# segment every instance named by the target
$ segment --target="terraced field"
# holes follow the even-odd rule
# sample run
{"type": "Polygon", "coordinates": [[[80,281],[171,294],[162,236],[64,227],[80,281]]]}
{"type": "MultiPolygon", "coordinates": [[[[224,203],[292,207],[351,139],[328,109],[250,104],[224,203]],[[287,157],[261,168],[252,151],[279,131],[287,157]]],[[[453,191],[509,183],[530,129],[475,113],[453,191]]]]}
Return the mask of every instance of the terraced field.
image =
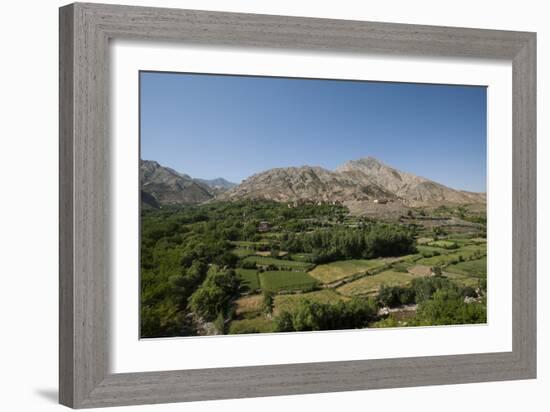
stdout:
{"type": "Polygon", "coordinates": [[[334,303],[340,301],[346,301],[350,298],[341,295],[332,289],[324,289],[322,290],[300,294],[278,295],[274,297],[274,316],[284,310],[292,312],[302,300],[306,299],[311,302],[324,303],[334,303]]]}
{"type": "Polygon", "coordinates": [[[337,292],[345,296],[364,295],[373,294],[377,292],[382,285],[389,286],[404,286],[411,282],[414,276],[408,273],[389,271],[385,271],[378,274],[370,276],[366,276],[362,278],[344,285],[336,289],[337,292]]]}
{"type": "Polygon", "coordinates": [[[240,278],[243,286],[247,287],[251,291],[258,290],[260,286],[257,270],[253,269],[245,269],[239,268],[235,270],[237,274],[240,278]]]}
{"type": "Polygon", "coordinates": [[[453,241],[447,240],[437,240],[439,241],[434,241],[427,243],[428,246],[441,248],[446,249],[455,249],[459,247],[457,243],[453,241]]]}
{"type": "Polygon", "coordinates": [[[318,285],[318,281],[305,272],[285,271],[268,271],[259,274],[262,289],[266,291],[280,292],[281,291],[304,291],[311,290],[318,285]]]}
{"type": "Polygon", "coordinates": [[[476,277],[449,272],[444,272],[444,275],[450,279],[464,286],[468,286],[474,288],[478,287],[479,285],[480,279],[476,277]]]}
{"type": "Polygon", "coordinates": [[[309,272],[309,274],[323,283],[331,283],[340,280],[358,273],[363,273],[370,270],[383,267],[393,260],[384,258],[382,259],[358,260],[349,260],[333,262],[326,264],[319,265],[309,272]]]}
{"type": "Polygon", "coordinates": [[[232,253],[241,258],[255,254],[255,251],[247,248],[236,248],[232,250],[232,253]]]}
{"type": "Polygon", "coordinates": [[[454,250],[450,253],[442,253],[441,255],[424,258],[417,261],[418,264],[429,266],[446,266],[455,263],[459,262],[461,259],[468,260],[476,256],[476,255],[483,256],[486,252],[484,247],[474,245],[470,245],[454,250]]]}
{"type": "Polygon", "coordinates": [[[311,261],[313,254],[309,253],[293,253],[290,255],[290,259],[294,261],[305,262],[311,262],[311,261]]]}
{"type": "Polygon", "coordinates": [[[472,275],[477,277],[481,277],[485,278],[487,275],[487,258],[483,256],[483,258],[475,260],[456,263],[448,266],[444,270],[458,274],[467,275],[472,275]]]}
{"type": "Polygon", "coordinates": [[[272,266],[280,269],[295,270],[306,271],[313,266],[311,263],[289,260],[284,260],[270,257],[258,256],[249,256],[244,259],[244,262],[249,262],[254,263],[260,266],[272,266]]]}
{"type": "Polygon", "coordinates": [[[256,318],[249,319],[235,320],[231,322],[229,329],[229,334],[261,333],[266,333],[273,332],[274,325],[272,321],[264,317],[254,317],[256,318]]]}
{"type": "Polygon", "coordinates": [[[263,297],[259,294],[251,295],[239,298],[235,302],[235,309],[236,315],[246,317],[251,315],[254,316],[258,314],[262,309],[263,301],[263,297]]]}

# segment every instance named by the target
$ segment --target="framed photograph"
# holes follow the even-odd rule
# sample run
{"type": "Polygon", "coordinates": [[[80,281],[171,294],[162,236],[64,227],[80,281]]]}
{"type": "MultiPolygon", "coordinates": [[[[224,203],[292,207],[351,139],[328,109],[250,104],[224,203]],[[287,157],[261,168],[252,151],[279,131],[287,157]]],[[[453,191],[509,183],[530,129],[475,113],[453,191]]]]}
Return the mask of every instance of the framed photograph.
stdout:
{"type": "Polygon", "coordinates": [[[535,33],[76,3],[60,8],[60,403],[75,408],[265,396],[536,378],[536,37],[535,33]]]}

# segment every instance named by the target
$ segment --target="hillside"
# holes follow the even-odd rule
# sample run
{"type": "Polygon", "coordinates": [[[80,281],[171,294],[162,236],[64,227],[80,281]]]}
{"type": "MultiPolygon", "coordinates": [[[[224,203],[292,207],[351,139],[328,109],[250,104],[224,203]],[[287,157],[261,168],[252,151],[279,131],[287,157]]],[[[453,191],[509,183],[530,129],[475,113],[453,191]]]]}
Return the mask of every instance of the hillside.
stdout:
{"type": "Polygon", "coordinates": [[[357,160],[349,161],[336,169],[336,171],[342,174],[352,176],[360,184],[373,182],[401,199],[406,203],[412,206],[446,203],[458,204],[467,203],[485,203],[485,193],[475,193],[457,190],[448,187],[441,184],[413,174],[401,171],[386,165],[371,156],[357,160]]]}
{"type": "Polygon", "coordinates": [[[217,200],[263,199],[287,202],[303,200],[312,201],[339,201],[343,202],[356,201],[395,201],[408,206],[420,206],[446,204],[485,203],[485,194],[467,192],[453,189],[428,179],[398,170],[386,165],[371,156],[361,159],[347,162],[333,171],[318,167],[307,166],[271,169],[251,176],[237,186],[218,196],[217,200]]]}
{"type": "Polygon", "coordinates": [[[244,180],[238,185],[221,178],[210,180],[195,178],[163,166],[154,161],[141,161],[140,175],[142,186],[142,204],[148,207],[157,207],[163,204],[198,204],[213,200],[226,201],[236,201],[246,199],[258,199],[282,202],[340,202],[357,206],[373,205],[376,201],[384,204],[383,209],[390,209],[389,203],[397,207],[435,206],[445,204],[459,204],[486,203],[485,193],[475,193],[453,189],[431,180],[390,167],[372,157],[366,157],[361,159],[349,161],[332,171],[318,166],[307,166],[270,169],[253,175],[244,180]]]}
{"type": "Polygon", "coordinates": [[[325,201],[364,200],[375,198],[385,198],[392,199],[396,196],[372,182],[363,182],[359,185],[354,176],[331,171],[320,167],[302,166],[304,167],[275,168],[253,175],[245,180],[239,185],[218,196],[217,200],[263,199],[284,202],[304,200],[311,201],[325,201]]]}
{"type": "Polygon", "coordinates": [[[186,174],[182,174],[172,169],[165,167],[154,161],[142,160],[140,164],[140,177],[142,196],[142,204],[145,203],[152,207],[156,204],[192,204],[201,203],[211,199],[215,196],[212,190],[206,185],[196,181],[186,174]]]}

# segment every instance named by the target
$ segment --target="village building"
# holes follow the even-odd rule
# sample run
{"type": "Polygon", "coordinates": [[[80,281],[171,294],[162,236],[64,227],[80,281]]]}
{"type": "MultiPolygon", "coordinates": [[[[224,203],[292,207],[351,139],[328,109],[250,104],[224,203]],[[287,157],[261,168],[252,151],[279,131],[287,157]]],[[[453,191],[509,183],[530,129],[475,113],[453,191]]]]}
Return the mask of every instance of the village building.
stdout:
{"type": "Polygon", "coordinates": [[[271,228],[271,226],[269,222],[267,221],[261,221],[258,226],[258,231],[261,232],[266,232],[270,230],[271,228]]]}

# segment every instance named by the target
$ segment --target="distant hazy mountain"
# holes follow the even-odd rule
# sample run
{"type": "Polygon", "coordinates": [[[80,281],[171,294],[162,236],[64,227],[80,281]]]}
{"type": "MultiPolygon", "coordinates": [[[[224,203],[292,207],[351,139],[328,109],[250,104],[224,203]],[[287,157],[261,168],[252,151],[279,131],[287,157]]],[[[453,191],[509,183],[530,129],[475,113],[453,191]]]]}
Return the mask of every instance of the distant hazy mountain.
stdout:
{"type": "Polygon", "coordinates": [[[211,180],[205,179],[195,178],[194,180],[198,182],[206,185],[210,187],[210,188],[226,190],[231,188],[237,185],[237,184],[229,181],[223,178],[219,177],[220,178],[210,179],[211,180]]]}
{"type": "Polygon", "coordinates": [[[217,196],[216,200],[263,199],[286,202],[299,200],[320,201],[372,201],[376,200],[399,201],[407,205],[412,206],[452,203],[456,204],[485,202],[485,194],[468,192],[453,189],[425,178],[398,170],[386,165],[371,156],[361,159],[347,162],[333,171],[318,167],[307,166],[271,169],[251,176],[238,185],[217,196]]]}

